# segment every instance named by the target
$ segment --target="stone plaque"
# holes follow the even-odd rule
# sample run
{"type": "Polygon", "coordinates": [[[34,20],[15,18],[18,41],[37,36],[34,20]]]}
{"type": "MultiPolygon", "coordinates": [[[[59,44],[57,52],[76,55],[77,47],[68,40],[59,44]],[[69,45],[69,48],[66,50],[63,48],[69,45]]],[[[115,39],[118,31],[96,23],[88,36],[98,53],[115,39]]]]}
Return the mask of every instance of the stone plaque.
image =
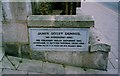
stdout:
{"type": "Polygon", "coordinates": [[[30,47],[32,50],[43,51],[88,51],[88,45],[89,35],[88,33],[89,29],[87,28],[29,28],[30,45],[30,47]]]}

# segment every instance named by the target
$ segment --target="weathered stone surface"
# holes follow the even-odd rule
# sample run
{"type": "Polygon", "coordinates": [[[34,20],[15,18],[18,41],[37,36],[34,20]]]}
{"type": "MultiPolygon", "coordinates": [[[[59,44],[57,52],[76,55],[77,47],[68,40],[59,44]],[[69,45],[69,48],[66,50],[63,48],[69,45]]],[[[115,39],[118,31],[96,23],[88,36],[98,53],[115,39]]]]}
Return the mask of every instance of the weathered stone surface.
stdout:
{"type": "MultiPolygon", "coordinates": [[[[2,33],[0,33],[0,47],[2,47],[2,41],[3,43],[2,38],[2,33]]],[[[0,30],[1,30],[1,29],[0,28],[0,30]]]]}
{"type": "Polygon", "coordinates": [[[114,67],[108,59],[107,69],[114,69],[114,67]]]}
{"type": "Polygon", "coordinates": [[[4,13],[3,12],[5,19],[9,21],[14,20],[15,21],[22,20],[26,20],[28,15],[31,15],[32,14],[31,3],[29,2],[3,2],[2,5],[3,3],[3,7],[4,11],[3,9],[4,13]]]}
{"type": "Polygon", "coordinates": [[[82,67],[85,68],[91,68],[95,69],[106,70],[107,68],[108,57],[108,53],[102,52],[97,52],[93,53],[83,53],[82,56],[83,56],[82,63],[82,67]]]}
{"type": "Polygon", "coordinates": [[[65,69],[65,74],[85,74],[85,72],[82,68],[78,67],[66,66],[65,69]]]}
{"type": "Polygon", "coordinates": [[[85,72],[85,74],[107,74],[107,71],[96,70],[92,69],[87,69],[85,72]]]}
{"type": "Polygon", "coordinates": [[[35,16],[36,15],[32,15],[28,17],[28,26],[49,26],[47,25],[52,26],[56,23],[54,23],[55,17],[51,15],[43,16],[44,15],[39,16],[41,15],[35,16]]]}
{"type": "Polygon", "coordinates": [[[118,59],[115,59],[109,58],[109,60],[115,69],[118,69],[119,68],[118,63],[118,59]]]}
{"type": "Polygon", "coordinates": [[[3,58],[4,54],[3,47],[0,47],[0,63],[3,58]]]}
{"type": "Polygon", "coordinates": [[[92,17],[89,15],[56,15],[55,18],[56,21],[94,21],[92,17]]]}
{"type": "Polygon", "coordinates": [[[5,55],[2,61],[2,68],[7,69],[16,69],[6,57],[5,55]]]}
{"type": "Polygon", "coordinates": [[[18,45],[13,43],[14,44],[10,43],[5,43],[4,47],[6,55],[10,55],[18,57],[19,55],[19,46],[18,45]]]}
{"type": "Polygon", "coordinates": [[[96,52],[92,53],[86,52],[47,52],[46,55],[46,60],[47,60],[51,62],[59,63],[67,65],[77,66],[85,68],[90,68],[97,69],[106,70],[107,68],[108,54],[109,53],[101,52],[96,52]]]}
{"type": "Polygon", "coordinates": [[[120,70],[116,69],[108,69],[107,72],[107,74],[118,74],[118,71],[120,70]]]}
{"type": "Polygon", "coordinates": [[[31,52],[31,58],[34,59],[39,60],[43,60],[44,62],[45,58],[45,53],[44,52],[32,51],[31,52]]]}
{"type": "Polygon", "coordinates": [[[21,57],[24,58],[31,58],[30,54],[31,52],[29,46],[29,44],[21,44],[21,57]]]}
{"type": "Polygon", "coordinates": [[[15,57],[11,56],[7,56],[7,57],[13,66],[17,69],[18,68],[20,63],[22,60],[22,58],[15,57]]]}
{"type": "MultiPolygon", "coordinates": [[[[18,43],[19,44],[13,43],[15,44],[7,43],[5,44],[5,48],[6,54],[14,56],[20,56],[28,58],[29,54],[30,54],[31,58],[34,59],[44,60],[45,58],[48,62],[49,61],[66,65],[78,66],[86,68],[104,69],[104,70],[106,69],[108,53],[110,50],[110,46],[105,43],[100,39],[96,36],[92,36],[96,38],[91,38],[89,43],[94,45],[91,45],[90,52],[92,52],[93,53],[85,52],[86,53],[82,52],[83,53],[77,52],[49,52],[43,53],[45,52],[39,52],[31,50],[30,50],[26,47],[29,45],[21,45],[19,42],[23,42],[28,43],[27,25],[25,20],[26,20],[30,9],[26,10],[26,7],[29,8],[29,5],[26,6],[26,3],[22,3],[20,6],[20,3],[14,3],[16,4],[11,3],[7,3],[3,4],[3,5],[5,18],[4,19],[6,20],[3,24],[4,35],[3,36],[5,42],[18,42],[18,43]],[[99,44],[95,44],[96,43],[96,39],[99,44]],[[102,45],[101,46],[102,41],[104,45],[102,45]],[[16,8],[18,10],[15,12],[16,8]],[[11,12],[14,11],[14,13],[11,12]],[[19,10],[18,8],[19,6],[19,10]],[[92,41],[93,39],[93,43],[92,41]],[[100,47],[102,46],[102,48],[100,47]],[[16,6],[18,7],[15,7],[16,6]],[[17,12],[18,11],[20,12],[17,12]],[[22,20],[24,21],[21,21],[22,20]]],[[[54,16],[48,16],[43,15],[45,16],[30,16],[28,19],[28,27],[67,27],[65,28],[70,27],[90,27],[94,25],[94,21],[92,17],[90,16],[85,15],[79,16],[75,15],[71,16],[58,16],[60,15],[54,16]]],[[[60,65],[48,63],[45,63],[44,67],[49,68],[47,69],[43,69],[43,62],[39,62],[23,61],[20,66],[19,69],[28,70],[31,72],[43,72],[43,70],[47,73],[51,72],[52,73],[63,73],[62,66],[60,65]],[[58,69],[55,68],[59,68],[60,69],[58,69]],[[49,67],[52,66],[54,67],[49,67]],[[32,67],[32,71],[31,69],[32,67]],[[28,66],[25,66],[26,65],[28,66]],[[35,66],[36,65],[38,66],[35,66]]],[[[2,64],[6,67],[3,68],[9,68],[11,69],[12,66],[9,63],[7,59],[6,63],[4,64],[2,64]],[[5,66],[6,64],[7,66],[5,66]]],[[[14,68],[14,67],[12,68],[13,70],[14,68]]],[[[94,35],[96,35],[95,33],[94,35]]]]}
{"type": "Polygon", "coordinates": [[[27,72],[23,71],[16,70],[4,69],[3,68],[2,74],[26,74],[27,76],[27,72]]]}
{"type": "Polygon", "coordinates": [[[43,73],[54,74],[64,74],[65,70],[64,72],[64,67],[62,65],[50,63],[45,62],[44,64],[43,62],[43,73]]]}
{"type": "Polygon", "coordinates": [[[2,62],[0,62],[0,69],[2,69],[2,62]]]}
{"type": "Polygon", "coordinates": [[[3,23],[3,32],[4,32],[3,36],[4,42],[15,42],[24,43],[28,43],[28,38],[27,25],[25,22],[14,22],[6,23],[7,22],[3,23]]]}
{"type": "Polygon", "coordinates": [[[66,52],[62,51],[64,52],[46,52],[45,56],[46,58],[46,60],[54,62],[59,63],[71,64],[72,60],[72,52],[66,52]]]}
{"type": "Polygon", "coordinates": [[[29,15],[31,15],[31,10],[29,9],[31,9],[29,1],[28,3],[24,2],[18,3],[20,2],[14,2],[16,3],[12,2],[4,2],[2,3],[3,5],[3,18],[4,16],[3,21],[3,33],[4,31],[3,36],[4,42],[25,42],[25,43],[28,42],[27,30],[27,26],[26,22],[28,14],[29,15]]]}
{"type": "MultiPolygon", "coordinates": [[[[2,40],[3,39],[3,36],[2,35],[4,33],[2,32],[2,24],[0,19],[0,47],[2,46],[2,42],[4,41],[2,40]]],[[[1,19],[1,18],[0,18],[1,19]]]]}
{"type": "Polygon", "coordinates": [[[28,76],[32,75],[31,76],[34,74],[35,75],[41,74],[45,74],[46,73],[42,73],[32,72],[28,72],[28,76]]]}
{"type": "Polygon", "coordinates": [[[34,60],[23,59],[19,67],[18,66],[18,70],[21,70],[31,72],[36,72],[41,73],[42,72],[42,68],[43,62],[34,60]]]}
{"type": "Polygon", "coordinates": [[[93,28],[91,28],[90,31],[90,41],[89,39],[90,43],[90,52],[99,51],[110,52],[111,48],[110,43],[108,43],[108,42],[105,38],[97,29],[93,28]]]}
{"type": "Polygon", "coordinates": [[[82,52],[72,52],[72,57],[71,61],[72,59],[71,64],[73,64],[75,66],[82,66],[82,59],[84,59],[83,55],[82,57],[82,52]]]}
{"type": "Polygon", "coordinates": [[[2,20],[2,2],[0,0],[0,24],[2,20]]]}
{"type": "Polygon", "coordinates": [[[2,76],[2,69],[0,69],[0,76],[2,76]]]}
{"type": "Polygon", "coordinates": [[[64,27],[68,28],[66,27],[92,27],[94,25],[94,21],[91,16],[86,15],[82,16],[74,15],[65,15],[67,16],[63,15],[51,15],[53,16],[47,15],[31,15],[30,17],[29,15],[28,22],[28,27],[60,27],[60,28],[64,27]]]}

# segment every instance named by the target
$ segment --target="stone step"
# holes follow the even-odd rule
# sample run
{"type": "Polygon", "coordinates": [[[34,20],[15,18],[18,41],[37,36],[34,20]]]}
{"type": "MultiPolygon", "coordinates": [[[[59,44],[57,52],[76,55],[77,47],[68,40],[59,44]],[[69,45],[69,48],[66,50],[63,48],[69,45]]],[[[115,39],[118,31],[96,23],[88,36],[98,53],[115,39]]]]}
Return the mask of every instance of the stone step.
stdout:
{"type": "Polygon", "coordinates": [[[4,65],[8,65],[7,66],[3,66],[3,70],[4,68],[3,73],[6,74],[4,73],[8,74],[12,73],[11,74],[15,73],[13,74],[19,73],[24,74],[28,73],[29,74],[107,74],[107,72],[105,71],[90,69],[84,69],[79,67],[69,66],[65,65],[65,66],[61,64],[52,63],[48,62],[39,61],[37,60],[23,59],[21,60],[23,61],[18,61],[22,59],[21,58],[11,56],[7,56],[7,58],[5,57],[3,60],[4,65]],[[18,68],[16,69],[14,69],[12,63],[11,65],[11,61],[15,66],[18,66],[18,68]],[[9,58],[10,61],[9,61],[5,59],[9,58]],[[19,66],[18,65],[18,63],[20,63],[19,66]],[[8,62],[5,62],[6,61],[8,62]]]}

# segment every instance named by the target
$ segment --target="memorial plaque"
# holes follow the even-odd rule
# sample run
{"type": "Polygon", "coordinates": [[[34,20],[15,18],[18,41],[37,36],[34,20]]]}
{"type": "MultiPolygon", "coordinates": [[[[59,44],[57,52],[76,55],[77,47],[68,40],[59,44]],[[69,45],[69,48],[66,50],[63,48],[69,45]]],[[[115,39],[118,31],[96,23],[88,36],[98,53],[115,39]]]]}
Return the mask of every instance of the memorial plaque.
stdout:
{"type": "Polygon", "coordinates": [[[88,45],[89,35],[88,33],[89,29],[87,28],[29,28],[30,45],[30,47],[32,50],[41,51],[88,51],[88,45]]]}

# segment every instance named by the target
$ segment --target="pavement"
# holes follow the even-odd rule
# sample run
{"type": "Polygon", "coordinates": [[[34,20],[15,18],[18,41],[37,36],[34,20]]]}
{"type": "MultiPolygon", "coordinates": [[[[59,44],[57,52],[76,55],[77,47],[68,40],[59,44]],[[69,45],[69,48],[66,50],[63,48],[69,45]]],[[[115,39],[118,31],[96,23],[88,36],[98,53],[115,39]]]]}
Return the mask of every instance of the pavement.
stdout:
{"type": "Polygon", "coordinates": [[[102,34],[110,44],[111,46],[111,52],[109,54],[109,61],[108,66],[112,66],[107,68],[110,70],[112,71],[110,72],[118,72],[118,13],[106,7],[99,3],[91,2],[87,3],[87,2],[84,3],[82,3],[82,9],[81,7],[82,12],[86,14],[86,15],[90,15],[94,17],[95,21],[95,27],[98,31],[102,33],[102,34]]]}
{"type": "MultiPolygon", "coordinates": [[[[0,56],[0,75],[3,74],[23,74],[27,75],[34,74],[66,74],[118,74],[118,14],[115,12],[105,7],[98,3],[94,3],[90,2],[91,3],[82,3],[82,8],[80,8],[83,12],[84,13],[88,15],[88,14],[94,16],[96,22],[95,23],[95,28],[102,33],[111,45],[111,51],[109,55],[108,66],[108,70],[106,71],[91,69],[89,69],[85,70],[79,67],[67,66],[65,67],[59,64],[56,64],[45,62],[34,60],[26,59],[10,56],[5,56],[3,57],[1,53],[0,56]]],[[[2,48],[1,46],[0,48],[2,48]]]]}

